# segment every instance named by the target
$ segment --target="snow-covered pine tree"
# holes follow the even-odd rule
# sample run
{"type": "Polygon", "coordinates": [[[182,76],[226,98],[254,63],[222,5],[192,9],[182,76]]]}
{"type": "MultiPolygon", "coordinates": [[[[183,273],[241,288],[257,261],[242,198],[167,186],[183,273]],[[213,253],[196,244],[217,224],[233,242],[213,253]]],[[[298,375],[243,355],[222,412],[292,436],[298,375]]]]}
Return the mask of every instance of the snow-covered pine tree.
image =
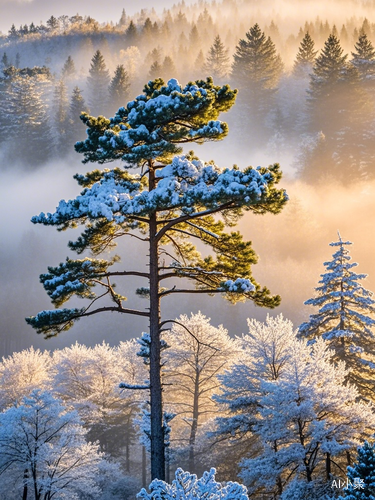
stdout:
{"type": "Polygon", "coordinates": [[[351,62],[357,69],[359,73],[361,81],[366,84],[371,83],[374,85],[375,73],[375,50],[373,45],[365,32],[361,30],[357,41],[355,45],[355,50],[352,54],[351,62]]]}
{"type": "Polygon", "coordinates": [[[300,44],[296,57],[294,64],[293,71],[294,75],[300,77],[305,77],[311,72],[315,59],[316,55],[318,51],[315,48],[315,44],[312,38],[308,32],[306,32],[300,44]]]}
{"type": "Polygon", "coordinates": [[[182,154],[181,144],[223,139],[228,133],[227,123],[218,120],[220,113],[229,110],[235,102],[236,94],[228,85],[218,86],[210,78],[190,83],[183,88],[174,78],[166,84],[160,79],[147,83],[142,94],[122,108],[110,119],[85,115],[81,117],[87,128],[88,139],[75,145],[76,150],[84,155],[84,162],[106,163],[117,160],[123,160],[124,168],[117,167],[74,176],[84,190],[74,201],[61,201],[54,214],[41,214],[33,218],[32,222],[67,228],[83,224],[85,229],[75,242],[69,243],[70,248],[80,253],[87,250],[96,255],[114,246],[118,237],[132,235],[145,242],[148,249],[148,270],[143,272],[130,270],[109,270],[118,258],[107,260],[90,258],[70,259],[56,267],[50,267],[40,279],[57,310],[41,312],[26,321],[47,337],[68,329],[77,319],[107,311],[136,315],[148,318],[150,327],[151,459],[151,478],[164,478],[165,470],[162,391],[160,358],[161,331],[169,322],[160,318],[160,301],[169,295],[185,293],[202,294],[222,294],[232,302],[249,299],[259,306],[274,307],[280,303],[280,296],[271,296],[268,289],[259,285],[251,275],[251,265],[258,261],[249,241],[245,241],[239,232],[226,232],[225,227],[232,227],[246,210],[258,214],[279,212],[287,200],[285,190],[274,187],[282,177],[278,165],[241,171],[237,167],[221,169],[212,162],[206,163],[198,159],[193,152],[182,154]],[[148,299],[148,310],[138,310],[124,307],[125,297],[114,289],[112,282],[114,276],[138,276],[148,281],[148,286],[139,288],[136,293],[148,299]],[[89,300],[83,308],[59,308],[74,295],[89,300]],[[194,238],[210,247],[216,256],[202,257],[189,238],[194,238]],[[188,279],[196,288],[181,287],[173,284],[164,288],[161,284],[172,278],[188,279]],[[141,166],[142,172],[130,174],[128,168],[141,166]],[[96,302],[104,297],[110,300],[101,306],[96,302]]]}
{"type": "Polygon", "coordinates": [[[273,41],[263,33],[257,23],[246,34],[246,39],[241,39],[236,48],[232,70],[232,77],[235,84],[241,90],[240,98],[245,105],[252,122],[256,122],[259,128],[259,117],[263,117],[272,105],[273,97],[277,89],[277,85],[283,69],[283,65],[279,54],[278,55],[273,41]]]}
{"type": "Polygon", "coordinates": [[[221,40],[220,35],[217,35],[214,40],[214,42],[211,46],[207,55],[204,70],[206,74],[212,76],[214,79],[219,81],[228,75],[230,68],[228,52],[221,40]]]}
{"type": "Polygon", "coordinates": [[[89,73],[87,80],[88,96],[89,94],[88,102],[91,112],[95,114],[103,113],[105,111],[108,100],[108,88],[110,81],[109,71],[106,67],[105,60],[99,49],[97,50],[92,58],[89,73]]]}
{"type": "Polygon", "coordinates": [[[129,76],[123,65],[118,65],[116,68],[115,73],[110,83],[109,88],[109,101],[111,112],[114,112],[121,107],[126,105],[129,95],[129,91],[130,85],[129,76]]]}
{"type": "Polygon", "coordinates": [[[333,255],[332,260],[324,263],[327,272],[321,275],[320,285],[315,289],[316,293],[315,297],[308,300],[304,304],[320,308],[317,314],[312,314],[307,322],[302,323],[299,329],[299,336],[310,339],[314,339],[321,336],[334,351],[334,361],[343,360],[349,371],[347,379],[356,385],[363,398],[375,401],[374,383],[375,347],[373,329],[375,325],[375,302],[372,292],[364,288],[360,282],[368,276],[364,274],[356,274],[353,269],[359,264],[352,262],[347,247],[353,243],[343,240],[339,234],[339,241],[329,244],[337,250],[333,255]]]}
{"type": "Polygon", "coordinates": [[[375,500],[375,445],[366,441],[362,446],[358,448],[357,459],[353,466],[348,466],[347,470],[348,485],[345,489],[345,497],[339,497],[339,500],[375,500]]]}

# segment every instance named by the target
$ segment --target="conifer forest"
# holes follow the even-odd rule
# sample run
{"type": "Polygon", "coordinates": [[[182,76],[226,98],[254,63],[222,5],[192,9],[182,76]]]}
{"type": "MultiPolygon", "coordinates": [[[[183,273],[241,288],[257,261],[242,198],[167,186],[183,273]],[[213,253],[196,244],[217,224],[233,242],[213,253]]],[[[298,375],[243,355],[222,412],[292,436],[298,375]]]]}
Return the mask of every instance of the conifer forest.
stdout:
{"type": "Polygon", "coordinates": [[[375,214],[375,0],[179,0],[99,3],[86,1],[0,0],[0,237],[0,500],[375,500],[375,214]]]}

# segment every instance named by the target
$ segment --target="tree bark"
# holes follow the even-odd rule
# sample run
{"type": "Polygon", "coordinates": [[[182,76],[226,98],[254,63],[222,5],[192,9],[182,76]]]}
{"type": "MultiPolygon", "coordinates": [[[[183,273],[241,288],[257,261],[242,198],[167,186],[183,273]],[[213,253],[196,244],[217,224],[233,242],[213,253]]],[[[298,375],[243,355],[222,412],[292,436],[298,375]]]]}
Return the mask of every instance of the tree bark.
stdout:
{"type": "Polygon", "coordinates": [[[196,370],[194,385],[193,413],[192,418],[192,422],[190,435],[189,442],[189,472],[191,473],[195,472],[195,445],[197,429],[198,425],[199,409],[199,375],[200,375],[198,370],[196,370]]]}
{"type": "Polygon", "coordinates": [[[28,490],[27,479],[28,481],[28,469],[25,469],[24,472],[24,478],[23,476],[24,481],[23,494],[22,500],[27,500],[28,490]]]}
{"type": "Polygon", "coordinates": [[[142,486],[143,488],[147,488],[147,474],[146,467],[147,465],[146,448],[145,446],[142,446],[142,486]]]}
{"type": "MultiPolygon", "coordinates": [[[[151,415],[151,480],[156,479],[165,480],[165,450],[163,424],[162,391],[161,376],[160,330],[160,308],[159,285],[158,253],[157,226],[157,217],[155,212],[150,217],[149,225],[150,247],[149,261],[150,283],[150,337],[151,341],[150,346],[150,393],[151,415]]],[[[155,171],[150,163],[149,182],[149,190],[151,191],[156,187],[155,176],[155,171]]]]}
{"type": "Polygon", "coordinates": [[[326,453],[326,477],[327,481],[329,481],[331,477],[331,464],[330,453],[326,453]]]}

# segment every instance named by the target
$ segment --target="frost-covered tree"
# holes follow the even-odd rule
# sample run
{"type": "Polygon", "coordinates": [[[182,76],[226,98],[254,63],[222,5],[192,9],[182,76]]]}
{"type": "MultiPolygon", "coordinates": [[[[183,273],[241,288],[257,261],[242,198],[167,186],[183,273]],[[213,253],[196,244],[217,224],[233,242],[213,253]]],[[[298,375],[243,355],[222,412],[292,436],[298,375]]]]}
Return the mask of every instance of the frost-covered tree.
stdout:
{"type": "Polygon", "coordinates": [[[228,51],[223,44],[219,35],[217,35],[214,40],[214,42],[210,48],[205,62],[204,71],[215,79],[219,80],[223,78],[228,75],[230,68],[229,60],[228,51]]]}
{"type": "Polygon", "coordinates": [[[117,348],[112,348],[104,343],[91,348],[77,344],[62,350],[55,351],[53,358],[55,367],[54,388],[56,394],[66,403],[73,406],[78,412],[88,430],[88,435],[91,441],[99,441],[102,450],[114,456],[124,452],[124,465],[128,472],[130,468],[130,447],[135,437],[133,421],[139,405],[135,404],[135,394],[131,391],[120,391],[119,386],[120,381],[125,380],[130,384],[143,383],[147,377],[147,373],[139,362],[136,355],[137,347],[135,341],[129,341],[120,344],[117,348]]]}
{"type": "MultiPolygon", "coordinates": [[[[242,470],[241,477],[255,491],[263,488],[268,494],[283,495],[296,488],[295,481],[305,485],[314,482],[320,483],[322,476],[330,476],[334,458],[339,457],[358,443],[363,434],[368,433],[375,420],[371,408],[356,401],[358,393],[354,386],[344,384],[347,373],[342,362],[336,366],[331,363],[331,353],[322,339],[312,347],[297,339],[290,323],[280,316],[274,319],[268,318],[267,324],[263,325],[253,320],[250,324],[250,336],[243,337],[245,350],[242,358],[234,363],[233,367],[220,377],[223,387],[216,399],[225,405],[233,415],[218,419],[218,433],[244,437],[253,435],[259,438],[248,458],[243,458],[240,464],[242,470]]],[[[308,498],[302,494],[299,498],[308,498]]]]}
{"type": "Polygon", "coordinates": [[[52,380],[54,371],[51,357],[48,351],[41,352],[32,348],[19,352],[14,352],[11,356],[3,358],[0,364],[0,409],[3,410],[20,402],[23,397],[29,395],[33,390],[38,389],[45,390],[51,388],[52,380]]]}
{"type": "Polygon", "coordinates": [[[96,445],[86,442],[85,433],[77,414],[66,410],[50,393],[35,390],[28,397],[24,397],[20,405],[0,413],[0,475],[2,482],[0,489],[7,488],[1,492],[7,496],[7,490],[11,482],[19,497],[27,498],[29,490],[35,500],[50,500],[54,497],[60,497],[67,494],[71,499],[80,499],[79,492],[95,494],[101,493],[96,483],[100,463],[103,459],[96,445]]]}
{"type": "Polygon", "coordinates": [[[100,50],[97,50],[92,58],[88,78],[87,76],[88,102],[91,112],[95,114],[103,113],[105,111],[108,101],[108,88],[110,81],[109,71],[106,66],[104,58],[100,50]]]}
{"type": "Polygon", "coordinates": [[[375,445],[366,441],[357,451],[357,459],[353,466],[348,466],[347,470],[348,485],[345,489],[345,496],[340,498],[339,500],[371,500],[375,499],[375,445]]]}
{"type": "Polygon", "coordinates": [[[361,80],[365,83],[375,78],[375,50],[373,45],[364,31],[361,31],[359,35],[358,39],[355,45],[355,50],[352,54],[352,58],[351,62],[357,69],[359,73],[361,80]]]}
{"type": "Polygon", "coordinates": [[[185,472],[180,468],[176,470],[175,477],[171,485],[160,480],[154,480],[150,485],[150,494],[143,488],[136,498],[147,500],[154,500],[161,497],[166,500],[172,500],[176,498],[183,500],[248,500],[246,487],[235,482],[227,482],[224,487],[221,483],[216,482],[215,477],[216,470],[213,468],[208,472],[204,472],[202,478],[198,479],[196,475],[185,472]]]}
{"type": "Polygon", "coordinates": [[[199,312],[190,316],[183,315],[176,319],[170,332],[163,337],[170,347],[163,355],[164,368],[163,373],[163,379],[166,383],[165,392],[165,403],[171,407],[176,416],[172,423],[172,439],[176,439],[180,447],[184,445],[184,456],[188,448],[188,463],[190,472],[196,472],[196,448],[200,428],[204,422],[215,414],[218,410],[218,405],[212,400],[212,396],[219,386],[217,375],[224,372],[230,365],[237,352],[236,342],[229,337],[227,330],[220,326],[216,328],[210,324],[210,319],[199,312]],[[174,431],[174,426],[179,427],[174,431]]]}
{"type": "Polygon", "coordinates": [[[321,276],[320,285],[315,289],[316,293],[314,298],[307,300],[304,304],[319,308],[317,313],[310,315],[309,321],[302,323],[299,329],[299,336],[310,339],[314,339],[321,336],[334,351],[334,361],[343,360],[349,371],[348,380],[357,386],[362,396],[375,401],[373,371],[375,366],[374,327],[375,300],[371,291],[365,289],[360,282],[367,277],[366,273],[356,274],[353,269],[359,264],[352,262],[347,247],[353,243],[342,240],[339,234],[339,241],[329,244],[336,249],[331,260],[324,263],[326,270],[321,276]]]}
{"type": "Polygon", "coordinates": [[[161,371],[161,331],[170,321],[160,317],[160,301],[171,295],[184,293],[201,294],[222,294],[232,302],[249,299],[259,306],[274,307],[280,303],[280,296],[271,296],[268,289],[259,285],[251,275],[251,266],[257,259],[250,242],[244,241],[240,232],[226,232],[225,227],[232,227],[245,211],[256,213],[279,213],[287,199],[285,191],[275,187],[281,176],[278,165],[254,169],[249,167],[242,171],[237,168],[220,169],[213,162],[205,163],[192,153],[182,154],[182,144],[223,139],[229,130],[227,124],[218,120],[219,114],[234,105],[236,94],[228,85],[221,87],[214,85],[212,80],[191,82],[184,88],[174,79],[165,84],[162,80],[149,81],[142,94],[122,108],[109,120],[102,117],[81,116],[87,127],[88,139],[75,145],[77,151],[84,155],[84,162],[106,163],[117,160],[123,160],[124,168],[117,167],[74,176],[84,190],[74,201],[61,201],[54,214],[41,214],[33,218],[33,222],[67,228],[81,224],[85,226],[80,237],[68,245],[79,254],[88,249],[95,255],[113,247],[118,237],[134,236],[143,241],[148,249],[148,269],[144,271],[111,269],[118,258],[107,260],[86,257],[78,260],[68,259],[41,276],[41,280],[56,309],[42,312],[26,321],[48,337],[67,329],[80,318],[110,311],[148,318],[150,327],[151,468],[153,478],[164,479],[164,444],[161,371]],[[147,285],[136,290],[139,295],[148,299],[148,310],[125,308],[125,296],[112,285],[114,277],[136,276],[146,280],[147,285]],[[88,301],[82,308],[60,308],[73,294],[88,301]],[[215,256],[203,257],[191,242],[193,237],[213,250],[215,256]],[[180,279],[188,280],[194,287],[176,286],[180,279]],[[141,173],[129,174],[129,168],[143,166],[141,173]]]}
{"type": "Polygon", "coordinates": [[[280,57],[277,53],[276,48],[271,38],[266,36],[257,23],[246,34],[246,39],[241,39],[236,48],[232,70],[232,77],[235,84],[241,91],[240,96],[253,122],[264,115],[272,106],[273,97],[277,89],[277,85],[283,69],[283,65],[280,57]]]}
{"type": "Polygon", "coordinates": [[[110,106],[112,110],[116,110],[121,107],[126,105],[129,95],[130,81],[129,76],[123,65],[118,65],[116,68],[115,73],[110,83],[109,88],[109,98],[110,106]]]}
{"type": "Polygon", "coordinates": [[[301,41],[296,57],[294,64],[293,71],[294,75],[300,77],[307,76],[312,70],[316,55],[318,52],[315,48],[315,44],[308,31],[306,33],[301,41]]]}

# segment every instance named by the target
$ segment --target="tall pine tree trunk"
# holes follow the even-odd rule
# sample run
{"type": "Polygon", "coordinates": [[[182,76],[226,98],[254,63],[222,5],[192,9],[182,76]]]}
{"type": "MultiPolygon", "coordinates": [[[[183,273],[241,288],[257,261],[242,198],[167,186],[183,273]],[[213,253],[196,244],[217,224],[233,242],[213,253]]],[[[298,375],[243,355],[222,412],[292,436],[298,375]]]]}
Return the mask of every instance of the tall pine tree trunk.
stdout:
{"type": "MultiPolygon", "coordinates": [[[[150,216],[149,225],[150,247],[149,261],[150,283],[150,336],[151,340],[150,349],[150,392],[151,414],[151,480],[156,479],[165,480],[165,454],[163,424],[163,415],[161,373],[160,330],[160,310],[158,256],[157,223],[157,217],[156,212],[150,216]]],[[[150,161],[149,166],[150,170],[149,175],[149,190],[151,191],[156,187],[155,176],[155,172],[150,161]]]]}

